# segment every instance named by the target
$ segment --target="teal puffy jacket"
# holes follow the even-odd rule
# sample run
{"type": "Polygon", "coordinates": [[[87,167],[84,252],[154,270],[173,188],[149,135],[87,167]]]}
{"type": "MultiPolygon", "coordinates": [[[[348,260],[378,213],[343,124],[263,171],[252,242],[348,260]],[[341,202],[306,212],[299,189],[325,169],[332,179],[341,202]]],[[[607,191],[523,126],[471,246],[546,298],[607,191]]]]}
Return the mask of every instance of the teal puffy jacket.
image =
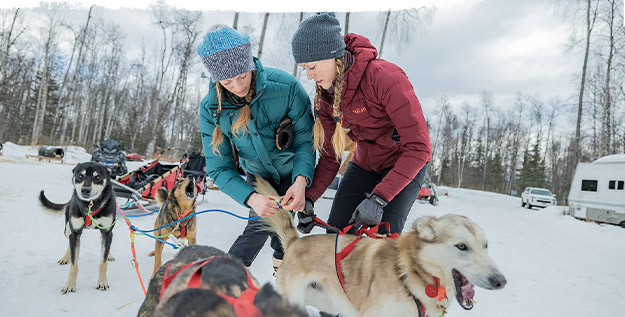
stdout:
{"type": "Polygon", "coordinates": [[[208,94],[202,100],[200,110],[200,128],[206,163],[206,173],[222,191],[241,204],[254,192],[253,188],[243,180],[237,171],[232,156],[231,141],[238,151],[240,165],[248,174],[256,174],[266,179],[279,183],[281,179],[291,174],[293,182],[299,174],[312,180],[315,163],[315,154],[312,144],[312,132],[313,122],[310,99],[303,87],[296,78],[281,70],[270,68],[264,68],[258,59],[254,58],[256,69],[256,95],[250,104],[251,118],[247,125],[248,132],[237,138],[231,133],[231,126],[238,116],[240,108],[232,105],[222,98],[222,110],[220,116],[220,127],[225,138],[219,147],[219,155],[212,152],[212,134],[216,126],[218,102],[216,95],[215,84],[211,81],[208,94]],[[288,149],[280,150],[276,147],[276,131],[284,117],[290,118],[294,127],[294,136],[292,145],[288,149]]]}

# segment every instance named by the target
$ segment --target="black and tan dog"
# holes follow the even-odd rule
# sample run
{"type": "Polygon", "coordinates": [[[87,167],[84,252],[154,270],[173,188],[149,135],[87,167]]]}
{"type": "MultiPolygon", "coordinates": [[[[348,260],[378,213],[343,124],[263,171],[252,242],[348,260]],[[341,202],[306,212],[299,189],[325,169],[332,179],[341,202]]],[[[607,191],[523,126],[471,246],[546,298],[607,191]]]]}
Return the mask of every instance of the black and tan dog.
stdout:
{"type": "MultiPolygon", "coordinates": [[[[154,225],[155,229],[177,221],[187,216],[195,213],[195,205],[197,193],[194,176],[190,175],[185,178],[177,181],[169,192],[164,188],[159,188],[156,193],[156,200],[161,207],[154,225]]],[[[183,238],[187,240],[189,245],[196,244],[197,223],[196,216],[194,215],[186,219],[175,224],[160,229],[154,232],[154,236],[160,237],[170,234],[178,239],[183,238]]],[[[161,258],[164,244],[156,239],[155,248],[148,256],[155,256],[153,275],[162,264],[161,258]]],[[[161,239],[167,240],[168,236],[161,239]]]]}
{"type": "Polygon", "coordinates": [[[308,316],[306,312],[288,304],[273,288],[269,283],[259,289],[259,284],[249,273],[241,261],[215,248],[206,246],[193,245],[182,248],[176,257],[159,268],[155,273],[150,282],[146,297],[138,313],[138,317],[159,316],[174,316],[178,317],[191,316],[215,317],[254,316],[276,317],[289,316],[308,316]]]}
{"type": "Polygon", "coordinates": [[[69,241],[69,246],[64,256],[57,262],[62,265],[71,264],[68,280],[60,292],[65,294],[76,291],[76,281],[78,270],[77,266],[80,246],[80,238],[84,228],[100,230],[101,238],[102,257],[99,266],[99,277],[96,289],[106,291],[109,287],[107,280],[107,261],[113,261],[110,250],[113,234],[113,229],[116,216],[116,206],[115,195],[111,183],[110,170],[104,166],[97,163],[88,162],[77,165],[73,170],[73,177],[72,181],[74,186],[73,194],[70,201],[64,204],[53,203],[46,198],[44,191],[40,192],[39,198],[42,204],[51,212],[56,214],[65,213],[65,235],[69,241]],[[87,214],[91,212],[91,218],[87,214]]]}

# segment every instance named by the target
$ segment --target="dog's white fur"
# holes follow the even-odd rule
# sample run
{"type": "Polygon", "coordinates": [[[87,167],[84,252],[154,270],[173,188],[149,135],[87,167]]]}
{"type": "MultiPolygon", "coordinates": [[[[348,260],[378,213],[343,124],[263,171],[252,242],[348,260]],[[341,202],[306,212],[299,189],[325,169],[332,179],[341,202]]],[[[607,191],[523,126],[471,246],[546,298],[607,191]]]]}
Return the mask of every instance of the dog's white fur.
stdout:
{"type": "MultiPolygon", "coordinates": [[[[278,291],[292,303],[300,306],[311,305],[325,312],[345,316],[417,316],[418,310],[412,295],[419,299],[429,316],[439,316],[442,312],[435,299],[424,294],[426,285],[434,283],[434,277],[438,277],[445,288],[449,302],[458,295],[452,270],[460,271],[470,283],[486,289],[502,289],[507,281],[487,252],[487,240],[482,229],[466,217],[455,215],[446,215],[439,217],[421,217],[414,222],[411,229],[396,239],[375,239],[363,237],[350,254],[341,262],[347,295],[340,285],[335,268],[335,234],[311,235],[299,238],[289,211],[281,210],[277,213],[263,219],[268,227],[279,235],[285,249],[285,257],[276,274],[278,291]]],[[[259,193],[276,195],[275,190],[265,181],[257,177],[256,189],[259,193]]],[[[339,243],[341,249],[357,238],[352,235],[344,235],[339,243]]]]}

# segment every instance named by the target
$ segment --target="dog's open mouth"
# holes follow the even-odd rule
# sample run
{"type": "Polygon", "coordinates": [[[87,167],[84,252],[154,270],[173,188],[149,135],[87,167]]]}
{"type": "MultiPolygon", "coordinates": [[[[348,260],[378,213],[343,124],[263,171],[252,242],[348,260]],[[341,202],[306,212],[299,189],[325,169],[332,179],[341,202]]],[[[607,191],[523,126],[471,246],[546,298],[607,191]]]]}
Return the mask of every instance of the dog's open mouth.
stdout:
{"type": "Polygon", "coordinates": [[[474,304],[473,298],[475,294],[474,285],[468,281],[466,277],[456,269],[452,269],[453,278],[456,290],[456,297],[458,302],[464,310],[468,310],[472,309],[474,304]]]}
{"type": "Polygon", "coordinates": [[[194,199],[196,196],[196,191],[195,178],[192,176],[190,176],[187,181],[187,185],[185,187],[185,193],[186,197],[190,200],[194,199]]]}

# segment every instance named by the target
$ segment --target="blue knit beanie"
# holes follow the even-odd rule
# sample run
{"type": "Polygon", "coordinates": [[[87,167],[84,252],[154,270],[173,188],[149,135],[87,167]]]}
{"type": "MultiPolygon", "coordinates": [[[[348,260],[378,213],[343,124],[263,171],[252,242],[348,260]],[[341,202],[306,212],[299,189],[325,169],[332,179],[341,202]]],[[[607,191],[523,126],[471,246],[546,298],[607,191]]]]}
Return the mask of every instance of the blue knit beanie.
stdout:
{"type": "Polygon", "coordinates": [[[197,52],[202,59],[203,63],[207,69],[214,81],[219,81],[235,77],[243,73],[251,71],[256,69],[252,56],[250,40],[249,36],[241,34],[229,27],[225,26],[215,26],[205,35],[203,40],[197,48],[197,52]]]}
{"type": "Polygon", "coordinates": [[[343,38],[339,21],[336,18],[334,13],[319,13],[306,19],[300,24],[291,41],[293,55],[295,59],[296,63],[306,63],[328,59],[339,58],[344,55],[345,44],[343,38]]]}

